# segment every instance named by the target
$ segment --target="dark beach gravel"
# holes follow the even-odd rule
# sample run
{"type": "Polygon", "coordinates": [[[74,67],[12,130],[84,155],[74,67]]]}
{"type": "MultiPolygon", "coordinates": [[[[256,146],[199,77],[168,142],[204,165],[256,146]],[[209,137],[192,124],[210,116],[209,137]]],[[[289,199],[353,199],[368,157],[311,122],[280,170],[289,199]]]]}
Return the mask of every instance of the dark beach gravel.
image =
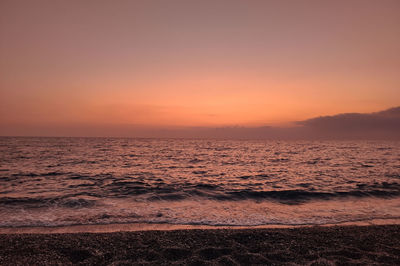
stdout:
{"type": "Polygon", "coordinates": [[[323,265],[400,265],[400,225],[383,225],[381,226],[349,226],[317,227],[286,229],[241,229],[149,231],[106,233],[41,234],[7,234],[0,235],[0,265],[172,265],[323,265]]]}

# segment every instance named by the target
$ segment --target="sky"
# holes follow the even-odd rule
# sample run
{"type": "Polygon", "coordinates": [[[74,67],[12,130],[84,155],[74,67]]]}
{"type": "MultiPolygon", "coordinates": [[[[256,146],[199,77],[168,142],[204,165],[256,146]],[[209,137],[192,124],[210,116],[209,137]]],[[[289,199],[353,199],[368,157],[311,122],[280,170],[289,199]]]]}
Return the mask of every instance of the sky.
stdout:
{"type": "Polygon", "coordinates": [[[290,0],[269,1],[261,0],[207,0],[197,1],[185,0],[101,1],[55,0],[41,1],[0,0],[0,135],[86,135],[107,135],[110,129],[117,135],[120,129],[129,126],[138,128],[215,127],[243,126],[256,127],[271,125],[286,126],[309,118],[351,112],[369,113],[400,105],[400,0],[339,0],[334,1],[290,0]]]}

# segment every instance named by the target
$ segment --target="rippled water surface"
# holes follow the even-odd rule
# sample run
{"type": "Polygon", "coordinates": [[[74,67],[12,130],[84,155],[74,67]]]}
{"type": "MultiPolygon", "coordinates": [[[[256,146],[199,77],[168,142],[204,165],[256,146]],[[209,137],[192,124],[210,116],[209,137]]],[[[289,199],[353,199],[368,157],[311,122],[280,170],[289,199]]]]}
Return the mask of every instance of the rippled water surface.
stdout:
{"type": "Polygon", "coordinates": [[[400,142],[378,141],[323,141],[319,142],[218,140],[129,139],[107,138],[14,138],[2,137],[0,143],[0,226],[48,226],[82,224],[100,224],[133,222],[218,225],[321,224],[376,219],[400,219],[400,142]]]}

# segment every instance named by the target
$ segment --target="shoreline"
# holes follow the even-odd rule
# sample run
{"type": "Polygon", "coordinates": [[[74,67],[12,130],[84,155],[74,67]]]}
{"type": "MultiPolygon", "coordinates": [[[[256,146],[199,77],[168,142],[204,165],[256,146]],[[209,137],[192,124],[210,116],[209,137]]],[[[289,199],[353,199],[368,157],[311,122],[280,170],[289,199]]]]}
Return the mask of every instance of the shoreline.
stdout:
{"type": "Polygon", "coordinates": [[[156,223],[120,223],[102,224],[80,225],[56,226],[44,226],[8,227],[0,227],[0,235],[9,234],[53,234],[76,233],[104,233],[125,232],[148,231],[162,231],[185,230],[217,230],[221,229],[234,230],[257,229],[291,229],[296,228],[319,227],[346,226],[364,226],[387,225],[400,225],[400,219],[387,218],[389,219],[376,219],[346,222],[330,224],[301,224],[297,225],[275,224],[249,226],[235,225],[200,225],[178,224],[156,223]]]}
{"type": "Polygon", "coordinates": [[[350,225],[346,226],[322,226],[287,228],[251,229],[229,229],[157,230],[99,233],[59,233],[37,234],[0,234],[0,265],[12,265],[53,264],[74,265],[78,264],[93,265],[209,265],[284,265],[292,263],[297,263],[302,265],[373,264],[400,265],[400,225],[377,225],[361,226],[350,225]]]}

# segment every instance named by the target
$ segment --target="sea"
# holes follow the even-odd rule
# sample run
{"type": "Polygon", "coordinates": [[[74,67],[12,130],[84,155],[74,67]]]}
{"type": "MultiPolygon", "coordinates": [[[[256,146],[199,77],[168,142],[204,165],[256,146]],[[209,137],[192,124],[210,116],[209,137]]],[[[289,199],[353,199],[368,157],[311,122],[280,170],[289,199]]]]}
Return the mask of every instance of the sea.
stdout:
{"type": "Polygon", "coordinates": [[[250,140],[175,139],[101,138],[0,137],[0,228],[36,227],[50,227],[80,225],[102,225],[135,223],[156,224],[221,226],[304,225],[321,225],[400,218],[400,142],[386,141],[286,141],[250,140]]]}

